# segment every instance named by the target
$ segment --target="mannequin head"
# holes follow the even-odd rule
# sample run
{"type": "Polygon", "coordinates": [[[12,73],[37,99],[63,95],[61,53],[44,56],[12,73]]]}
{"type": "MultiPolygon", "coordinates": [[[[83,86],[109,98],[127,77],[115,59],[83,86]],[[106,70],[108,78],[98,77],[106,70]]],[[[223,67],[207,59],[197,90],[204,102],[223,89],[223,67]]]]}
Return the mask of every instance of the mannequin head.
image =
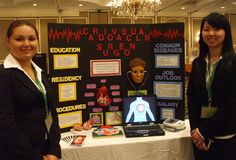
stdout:
{"type": "Polygon", "coordinates": [[[129,64],[129,70],[131,77],[132,82],[136,84],[141,84],[144,80],[145,76],[145,72],[147,72],[146,69],[146,62],[142,59],[137,57],[137,58],[132,59],[129,64]]]}

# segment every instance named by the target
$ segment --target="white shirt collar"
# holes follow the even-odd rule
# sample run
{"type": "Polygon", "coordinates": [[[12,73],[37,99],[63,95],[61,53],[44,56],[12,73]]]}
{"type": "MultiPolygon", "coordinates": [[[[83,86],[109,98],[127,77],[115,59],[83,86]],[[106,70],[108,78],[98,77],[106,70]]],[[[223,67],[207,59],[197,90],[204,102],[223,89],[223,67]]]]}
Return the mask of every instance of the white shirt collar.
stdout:
{"type": "MultiPolygon", "coordinates": [[[[208,59],[209,56],[210,55],[206,56],[205,60],[207,63],[208,65],[209,61],[209,57],[208,59]]],[[[218,60],[213,63],[214,64],[218,63],[222,58],[222,56],[220,56],[218,60]]]]}
{"type": "MultiPolygon", "coordinates": [[[[17,68],[22,71],[27,75],[27,73],[23,70],[21,66],[17,61],[12,55],[12,54],[9,53],[7,57],[5,59],[3,63],[5,69],[6,68],[17,68]]],[[[41,75],[42,69],[36,65],[32,60],[31,63],[35,69],[36,70],[38,79],[41,80],[41,75]]]]}

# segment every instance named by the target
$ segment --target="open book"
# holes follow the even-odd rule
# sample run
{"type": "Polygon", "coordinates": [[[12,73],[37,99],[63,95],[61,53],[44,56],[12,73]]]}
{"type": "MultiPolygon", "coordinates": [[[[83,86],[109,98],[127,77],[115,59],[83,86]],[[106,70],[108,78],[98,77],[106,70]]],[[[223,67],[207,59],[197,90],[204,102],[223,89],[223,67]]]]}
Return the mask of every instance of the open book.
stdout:
{"type": "Polygon", "coordinates": [[[93,138],[112,137],[119,136],[123,136],[123,132],[119,129],[117,127],[109,126],[101,126],[96,128],[95,128],[92,133],[93,138]]]}

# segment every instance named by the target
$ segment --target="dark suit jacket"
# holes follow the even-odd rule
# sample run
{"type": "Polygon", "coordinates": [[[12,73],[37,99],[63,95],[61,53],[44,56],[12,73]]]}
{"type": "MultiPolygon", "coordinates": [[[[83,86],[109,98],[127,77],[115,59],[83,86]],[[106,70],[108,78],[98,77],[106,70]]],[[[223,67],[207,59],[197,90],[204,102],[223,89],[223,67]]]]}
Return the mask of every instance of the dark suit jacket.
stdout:
{"type": "Polygon", "coordinates": [[[218,109],[214,116],[208,119],[200,119],[201,110],[202,106],[208,104],[208,95],[206,87],[206,61],[198,57],[193,61],[192,66],[192,71],[189,78],[189,82],[187,91],[188,105],[188,112],[190,121],[191,129],[197,128],[198,127],[203,136],[207,139],[216,136],[220,136],[232,134],[236,133],[236,123],[235,125],[236,119],[236,55],[229,55],[229,56],[222,58],[219,62],[216,69],[212,86],[212,104],[219,108],[218,109]]]}
{"type": "Polygon", "coordinates": [[[0,105],[0,160],[42,160],[42,155],[46,153],[55,155],[59,157],[61,156],[61,152],[59,143],[60,139],[60,130],[58,124],[58,119],[56,111],[53,105],[53,100],[50,93],[49,85],[45,76],[43,76],[43,82],[47,91],[47,95],[48,105],[52,113],[53,123],[49,132],[47,141],[45,141],[46,128],[45,123],[45,118],[46,114],[44,100],[43,95],[37,88],[33,83],[23,72],[18,69],[10,68],[12,69],[4,69],[2,65],[0,67],[0,98],[1,96],[0,105]]]}

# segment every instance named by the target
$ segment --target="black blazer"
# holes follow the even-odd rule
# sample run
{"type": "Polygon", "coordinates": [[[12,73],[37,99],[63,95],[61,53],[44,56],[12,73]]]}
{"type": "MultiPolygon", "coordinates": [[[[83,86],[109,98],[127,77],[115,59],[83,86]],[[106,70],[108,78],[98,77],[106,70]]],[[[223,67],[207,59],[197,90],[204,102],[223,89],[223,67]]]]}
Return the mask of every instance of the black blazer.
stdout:
{"type": "Polygon", "coordinates": [[[219,108],[218,109],[214,116],[208,119],[200,119],[201,110],[202,106],[208,104],[208,95],[206,87],[206,61],[198,57],[193,61],[192,66],[192,71],[189,78],[189,82],[187,90],[188,106],[188,111],[190,122],[191,129],[198,128],[201,133],[206,139],[210,138],[214,136],[222,136],[236,133],[236,123],[235,125],[236,119],[236,55],[229,55],[229,56],[222,58],[219,62],[216,69],[213,81],[212,88],[212,104],[219,108]]]}
{"type": "Polygon", "coordinates": [[[32,82],[21,70],[12,68],[10,69],[4,69],[2,64],[0,67],[0,98],[1,96],[0,105],[0,159],[7,160],[41,160],[43,154],[47,153],[61,157],[61,151],[59,143],[60,139],[60,129],[58,125],[58,119],[56,111],[53,104],[53,100],[50,92],[49,85],[45,76],[43,76],[43,82],[47,91],[47,97],[49,109],[51,110],[53,119],[53,123],[49,132],[47,141],[45,141],[45,135],[47,132],[45,123],[44,123],[46,114],[44,100],[43,95],[32,82]]]}

